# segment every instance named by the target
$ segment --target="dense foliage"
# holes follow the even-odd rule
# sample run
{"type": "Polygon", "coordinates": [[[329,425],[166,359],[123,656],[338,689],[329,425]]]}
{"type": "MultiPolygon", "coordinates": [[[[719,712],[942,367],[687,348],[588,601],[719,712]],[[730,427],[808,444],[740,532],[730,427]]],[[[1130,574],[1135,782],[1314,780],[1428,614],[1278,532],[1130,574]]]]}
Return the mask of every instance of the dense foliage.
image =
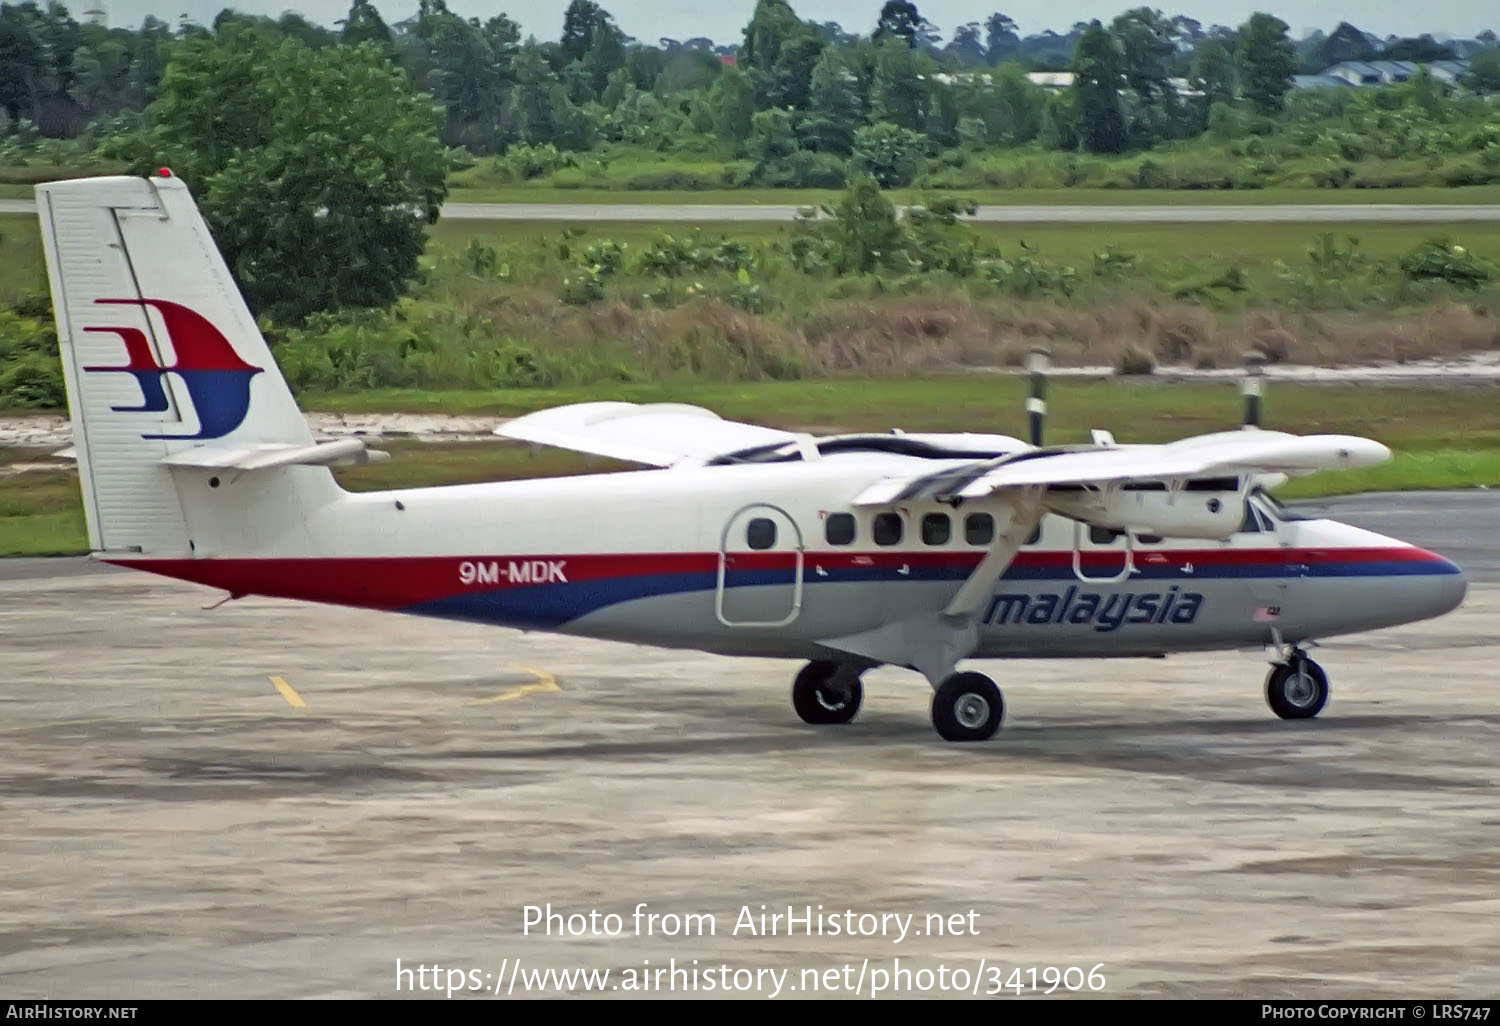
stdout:
{"type": "MultiPolygon", "coordinates": [[[[192,185],[238,278],[278,345],[278,356],[299,388],[545,384],[682,374],[734,379],[895,366],[949,331],[945,314],[876,325],[897,296],[975,311],[971,348],[993,362],[997,323],[1049,339],[1108,336],[1091,354],[1138,369],[1146,362],[1211,360],[1255,340],[1274,354],[1295,351],[1290,331],[1245,327],[1265,310],[1387,312],[1462,301],[1463,337],[1495,346],[1496,267],[1446,239],[1378,258],[1332,234],[1268,267],[1181,265],[1104,247],[1082,259],[1059,260],[965,224],[966,202],[934,198],[902,217],[882,190],[1093,186],[1124,189],[1368,188],[1500,183],[1500,55],[1493,32],[1468,42],[1469,71],[1456,86],[1425,73],[1388,88],[1291,89],[1292,77],[1342,60],[1393,57],[1432,62],[1455,54],[1429,37],[1378,40],[1348,24],[1295,41],[1279,19],[1255,13],[1241,27],[1211,26],[1144,7],[1058,32],[1026,36],[1001,12],[943,35],[910,0],[874,3],[861,34],[803,19],[787,0],[758,0],[739,40],[631,40],[595,0],[567,3],[555,42],[527,38],[506,14],[464,19],[440,0],[421,0],[415,16],[390,25],[371,0],[356,0],[335,30],[288,13],[274,20],[224,10],[210,26],[147,19],[137,30],[80,24],[60,3],[0,3],[0,176],[14,183],[98,168],[170,166],[192,185]],[[750,186],[846,189],[836,203],[769,242],[664,232],[648,243],[565,232],[525,244],[474,241],[461,251],[420,258],[449,177],[457,186],[693,190],[750,186]],[[1180,311],[1235,310],[1241,326],[1162,328],[1151,313],[1128,341],[1098,309],[1123,297],[1180,311]],[[1072,84],[1048,89],[1027,73],[1067,70],[1072,84]]],[[[60,400],[55,345],[42,300],[0,312],[0,405],[55,406],[60,400]]]]}
{"type": "MultiPolygon", "coordinates": [[[[841,197],[786,228],[749,228],[732,236],[679,228],[496,228],[444,232],[410,293],[387,308],[314,313],[298,326],[262,320],[285,375],[300,392],[375,388],[544,387],[618,381],[733,381],[849,373],[872,376],[966,365],[990,367],[1018,362],[1030,341],[1045,340],[1066,362],[1106,364],[1137,374],[1160,364],[1224,366],[1252,347],[1274,359],[1316,362],[1413,358],[1500,346],[1500,271],[1490,258],[1452,239],[1424,239],[1421,229],[1403,229],[1401,245],[1371,248],[1357,239],[1329,232],[1252,259],[1209,258],[1190,227],[1141,251],[1076,238],[1068,249],[979,227],[964,218],[970,203],[936,196],[901,214],[869,175],[856,175],[841,197]]],[[[38,294],[0,311],[0,407],[56,408],[62,401],[60,370],[47,298],[38,294]]],[[[1241,252],[1257,232],[1253,227],[1212,247],[1241,252]]],[[[0,239],[0,262],[17,252],[15,240],[0,239]]]]}
{"type": "Polygon", "coordinates": [[[281,320],[297,321],[313,311],[387,305],[415,275],[425,241],[425,225],[435,221],[447,188],[448,161],[437,138],[440,122],[430,104],[408,90],[404,76],[390,67],[373,43],[315,50],[291,38],[278,38],[249,26],[227,25],[216,35],[189,39],[174,52],[142,134],[119,137],[105,150],[130,158],[138,174],[164,163],[189,182],[227,261],[253,309],[281,320]]]}
{"type": "MultiPolygon", "coordinates": [[[[1454,47],[1423,38],[1379,40],[1349,24],[1295,41],[1281,20],[1258,12],[1236,29],[1137,7],[1112,19],[1024,37],[1005,14],[957,27],[949,40],[908,0],[872,7],[867,36],[801,18],[787,0],[758,0],[740,40],[722,46],[703,38],[642,43],[625,36],[608,11],[592,0],[572,0],[563,13],[557,42],[523,39],[519,25],[503,13],[482,20],[455,15],[442,0],[421,0],[416,16],[389,26],[370,0],[356,0],[338,29],[324,29],[291,12],[274,21],[224,10],[209,28],[184,21],[175,29],[149,17],[137,31],[79,24],[61,4],[0,4],[0,106],[10,136],[61,138],[130,130],[130,119],[161,93],[167,64],[205,40],[247,30],[323,52],[366,45],[402,72],[409,91],[429,94],[442,108],[441,140],[478,157],[546,145],[575,155],[635,148],[660,155],[699,154],[707,161],[744,161],[723,180],[699,182],[690,168],[658,176],[653,187],[827,184],[849,158],[887,184],[913,179],[931,164],[975,163],[974,153],[1025,147],[1107,154],[1173,146],[1186,139],[1277,134],[1279,113],[1293,100],[1292,77],[1342,60],[1387,57],[1427,61],[1455,56],[1454,47]],[[1049,91],[1025,79],[1025,71],[1074,71],[1071,88],[1049,91]],[[880,154],[855,153],[857,135],[878,129],[880,154]]],[[[1471,98],[1500,92],[1500,55],[1493,32],[1465,44],[1473,65],[1462,86],[1471,98]]],[[[1453,87],[1428,81],[1440,124],[1493,121],[1493,109],[1455,97],[1453,87]]],[[[1457,138],[1448,152],[1467,152],[1457,138]]]]}

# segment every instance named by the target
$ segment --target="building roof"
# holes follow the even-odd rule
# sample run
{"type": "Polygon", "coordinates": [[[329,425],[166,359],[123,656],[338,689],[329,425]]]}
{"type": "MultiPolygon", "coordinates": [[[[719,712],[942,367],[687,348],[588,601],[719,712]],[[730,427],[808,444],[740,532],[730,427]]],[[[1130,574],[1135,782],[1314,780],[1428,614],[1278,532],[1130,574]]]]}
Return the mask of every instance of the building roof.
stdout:
{"type": "Polygon", "coordinates": [[[1351,83],[1347,80],[1326,74],[1317,74],[1313,75],[1293,75],[1293,89],[1350,87],[1351,83]]]}
{"type": "Polygon", "coordinates": [[[1361,86],[1373,86],[1404,82],[1416,76],[1422,67],[1426,67],[1432,76],[1451,83],[1466,72],[1469,63],[1464,60],[1440,60],[1421,64],[1417,62],[1404,60],[1371,60],[1367,61],[1344,61],[1326,68],[1319,76],[1306,76],[1312,78],[1335,78],[1347,84],[1361,86]]]}

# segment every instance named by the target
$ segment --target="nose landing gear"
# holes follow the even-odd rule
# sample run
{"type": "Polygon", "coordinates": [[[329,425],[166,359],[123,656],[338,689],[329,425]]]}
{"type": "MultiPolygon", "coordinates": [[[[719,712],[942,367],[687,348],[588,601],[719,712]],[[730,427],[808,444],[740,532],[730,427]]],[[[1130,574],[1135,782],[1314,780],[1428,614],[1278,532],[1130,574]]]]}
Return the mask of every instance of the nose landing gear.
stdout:
{"type": "Polygon", "coordinates": [[[1273,666],[1266,680],[1266,700],[1273,712],[1282,719],[1309,719],[1317,716],[1327,703],[1330,693],[1327,675],[1319,665],[1299,649],[1293,648],[1285,662],[1273,666]]]}

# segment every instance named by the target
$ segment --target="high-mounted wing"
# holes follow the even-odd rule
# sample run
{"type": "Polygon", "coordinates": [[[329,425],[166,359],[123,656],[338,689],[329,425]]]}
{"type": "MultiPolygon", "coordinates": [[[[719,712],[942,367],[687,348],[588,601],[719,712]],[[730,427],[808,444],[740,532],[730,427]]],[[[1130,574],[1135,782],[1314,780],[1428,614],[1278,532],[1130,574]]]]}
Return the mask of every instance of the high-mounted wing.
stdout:
{"type": "Polygon", "coordinates": [[[665,467],[683,463],[698,464],[714,458],[760,447],[803,442],[806,436],[756,425],[723,420],[710,410],[684,404],[637,404],[622,402],[592,402],[557,407],[519,417],[495,428],[493,433],[503,437],[644,464],[665,467]]]}
{"type": "Polygon", "coordinates": [[[1378,465],[1391,458],[1389,448],[1373,440],[1347,435],[1296,436],[1280,432],[1236,431],[1194,437],[1167,444],[1032,451],[945,469],[933,474],[889,477],[869,487],[857,497],[854,504],[867,507],[925,498],[956,499],[980,498],[1009,487],[1101,486],[1134,482],[1183,482],[1196,478],[1253,474],[1300,474],[1327,469],[1348,469],[1378,465]]]}
{"type": "Polygon", "coordinates": [[[881,662],[907,661],[935,680],[977,644],[977,613],[1041,516],[1047,511],[1111,529],[1187,537],[1226,537],[1240,527],[1245,488],[1221,492],[1217,479],[1373,466],[1390,458],[1389,449],[1373,440],[1343,435],[1295,436],[1278,432],[1240,431],[1193,437],[1164,445],[1114,446],[1112,437],[1096,437],[1096,445],[1066,449],[1030,449],[987,460],[950,464],[933,473],[890,476],[858,495],[855,505],[882,507],[913,500],[959,501],[1005,492],[1013,513],[1007,527],[996,535],[989,552],[941,610],[921,609],[859,634],[820,640],[825,648],[881,662]],[[1194,484],[1206,485],[1209,490],[1194,492],[1194,484]]]}

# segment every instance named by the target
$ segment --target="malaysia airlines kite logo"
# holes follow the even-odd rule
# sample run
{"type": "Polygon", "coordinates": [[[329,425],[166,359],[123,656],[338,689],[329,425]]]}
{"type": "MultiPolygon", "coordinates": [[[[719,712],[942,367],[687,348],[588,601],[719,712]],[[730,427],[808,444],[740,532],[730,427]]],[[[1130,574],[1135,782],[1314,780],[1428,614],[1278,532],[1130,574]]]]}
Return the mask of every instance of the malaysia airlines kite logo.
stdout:
{"type": "Polygon", "coordinates": [[[200,420],[197,434],[145,434],[145,439],[219,439],[236,429],[248,415],[251,379],[264,369],[245,364],[222,333],[200,313],[172,301],[152,299],[98,299],[96,303],[151,307],[160,314],[176,356],[176,362],[166,367],[158,363],[144,332],[137,327],[85,327],[85,331],[117,334],[125,344],[128,363],[123,366],[85,366],[84,372],[130,373],[141,389],[143,402],[138,406],[111,406],[114,412],[163,413],[170,407],[163,379],[168,372],[179,377],[200,420]]]}

